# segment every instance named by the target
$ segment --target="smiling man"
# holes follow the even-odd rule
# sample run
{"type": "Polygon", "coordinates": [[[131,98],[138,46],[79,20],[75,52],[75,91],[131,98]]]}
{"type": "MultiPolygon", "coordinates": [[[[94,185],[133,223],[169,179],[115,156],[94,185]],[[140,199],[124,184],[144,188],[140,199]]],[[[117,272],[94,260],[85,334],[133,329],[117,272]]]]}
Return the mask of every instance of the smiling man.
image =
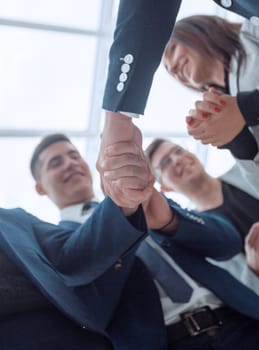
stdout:
{"type": "Polygon", "coordinates": [[[259,202],[257,198],[248,192],[246,188],[242,186],[240,169],[235,165],[226,173],[217,178],[209,175],[197,157],[191,152],[177,144],[165,139],[157,139],[152,141],[146,150],[146,154],[155,173],[157,179],[163,192],[173,191],[184,195],[194,204],[197,211],[202,212],[216,213],[222,215],[232,222],[238,230],[243,238],[247,235],[252,225],[259,220],[258,207],[259,202]]]}
{"type": "Polygon", "coordinates": [[[77,221],[84,222],[89,215],[96,201],[93,202],[94,197],[92,176],[89,167],[69,138],[63,134],[51,134],[44,137],[37,146],[33,153],[30,164],[31,172],[36,182],[36,191],[41,195],[47,195],[60,210],[61,220],[69,220],[76,217],[77,221]],[[87,204],[89,204],[87,210],[85,210],[87,204]]]}

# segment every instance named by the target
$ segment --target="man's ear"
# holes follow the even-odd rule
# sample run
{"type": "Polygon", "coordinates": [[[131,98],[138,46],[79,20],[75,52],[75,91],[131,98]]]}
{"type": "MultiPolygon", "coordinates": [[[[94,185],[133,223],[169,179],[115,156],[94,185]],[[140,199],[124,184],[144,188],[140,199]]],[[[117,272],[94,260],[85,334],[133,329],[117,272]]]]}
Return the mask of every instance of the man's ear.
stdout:
{"type": "Polygon", "coordinates": [[[40,195],[45,195],[47,194],[43,187],[42,186],[38,181],[35,185],[36,192],[40,195]]]}
{"type": "Polygon", "coordinates": [[[161,192],[171,192],[175,190],[173,188],[169,188],[166,186],[162,184],[161,183],[160,188],[161,192]]]}

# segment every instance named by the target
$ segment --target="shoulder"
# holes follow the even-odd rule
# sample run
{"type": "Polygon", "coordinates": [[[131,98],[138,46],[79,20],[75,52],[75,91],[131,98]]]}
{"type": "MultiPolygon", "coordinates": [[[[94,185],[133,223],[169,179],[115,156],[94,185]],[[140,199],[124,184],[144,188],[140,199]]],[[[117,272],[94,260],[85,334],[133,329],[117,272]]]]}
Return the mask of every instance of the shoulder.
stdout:
{"type": "Polygon", "coordinates": [[[253,24],[251,20],[245,20],[241,28],[240,32],[240,36],[242,41],[256,41],[258,44],[259,32],[259,25],[257,25],[253,24]]]}
{"type": "Polygon", "coordinates": [[[0,221],[8,220],[15,221],[18,217],[19,219],[22,217],[26,218],[32,214],[27,213],[24,209],[20,208],[16,208],[10,209],[0,208],[0,221]]]}

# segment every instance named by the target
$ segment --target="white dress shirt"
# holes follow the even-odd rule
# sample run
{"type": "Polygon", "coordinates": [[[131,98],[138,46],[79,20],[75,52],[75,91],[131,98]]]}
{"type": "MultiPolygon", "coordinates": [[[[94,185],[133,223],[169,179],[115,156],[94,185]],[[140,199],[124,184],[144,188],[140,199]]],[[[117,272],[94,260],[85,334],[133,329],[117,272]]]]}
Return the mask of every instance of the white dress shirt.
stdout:
{"type": "Polygon", "coordinates": [[[172,324],[180,320],[180,314],[184,312],[190,311],[195,309],[206,305],[211,307],[211,309],[217,308],[222,305],[222,301],[219,299],[210,291],[196,282],[179,267],[164,249],[159,246],[150,236],[146,238],[147,243],[151,245],[172,267],[188,284],[193,290],[192,295],[188,303],[175,303],[167,296],[165,292],[159,284],[155,281],[158,288],[159,293],[161,301],[163,311],[165,323],[167,325],[172,324]]]}
{"type": "MultiPolygon", "coordinates": [[[[183,271],[165,251],[150,237],[145,240],[155,249],[156,249],[159,253],[181,276],[191,287],[193,290],[192,295],[188,303],[174,303],[167,295],[163,289],[155,279],[155,281],[160,297],[165,323],[167,325],[174,323],[180,320],[180,313],[193,310],[194,309],[202,306],[209,305],[213,309],[218,307],[222,305],[222,302],[211,292],[197,283],[183,271]]],[[[94,208],[89,209],[82,216],[83,207],[85,203],[80,204],[72,205],[68,207],[61,209],[60,214],[62,220],[75,221],[73,222],[83,223],[90,217],[94,209],[94,208]]],[[[95,201],[97,199],[91,199],[95,201]]]]}
{"type": "MultiPolygon", "coordinates": [[[[86,203],[79,203],[81,204],[77,204],[66,207],[60,210],[60,217],[63,222],[63,220],[68,221],[72,221],[77,222],[82,224],[83,223],[89,218],[94,210],[94,208],[91,208],[86,211],[84,210],[83,212],[83,208],[85,204],[86,203]]],[[[90,200],[92,201],[99,202],[96,198],[94,198],[90,200]]]]}

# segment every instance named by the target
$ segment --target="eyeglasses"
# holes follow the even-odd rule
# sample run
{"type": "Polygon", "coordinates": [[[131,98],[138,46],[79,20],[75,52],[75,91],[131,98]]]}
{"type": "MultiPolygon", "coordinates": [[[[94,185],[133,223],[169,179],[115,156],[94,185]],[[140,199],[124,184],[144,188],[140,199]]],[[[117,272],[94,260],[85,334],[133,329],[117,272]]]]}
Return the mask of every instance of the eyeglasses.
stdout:
{"type": "Polygon", "coordinates": [[[174,145],[170,149],[162,158],[159,163],[158,166],[154,168],[156,177],[157,178],[159,182],[161,177],[161,172],[165,171],[171,163],[172,161],[172,154],[175,155],[180,155],[185,151],[182,147],[174,145]]]}

